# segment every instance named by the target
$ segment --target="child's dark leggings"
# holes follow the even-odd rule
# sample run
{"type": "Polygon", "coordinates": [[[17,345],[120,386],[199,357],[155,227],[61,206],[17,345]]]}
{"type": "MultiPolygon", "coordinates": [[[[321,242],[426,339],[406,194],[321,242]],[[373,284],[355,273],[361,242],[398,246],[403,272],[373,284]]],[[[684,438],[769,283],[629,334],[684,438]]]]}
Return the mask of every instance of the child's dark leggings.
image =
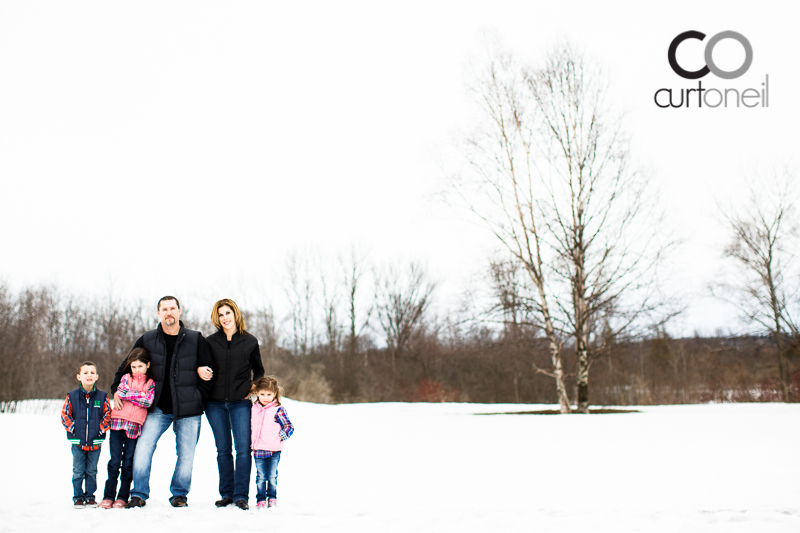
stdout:
{"type": "Polygon", "coordinates": [[[134,452],[137,444],[137,440],[128,438],[125,430],[110,430],[110,459],[108,465],[108,478],[105,486],[104,495],[104,499],[115,500],[117,484],[117,479],[121,472],[119,492],[116,499],[127,501],[129,498],[132,479],[132,472],[134,452]]]}

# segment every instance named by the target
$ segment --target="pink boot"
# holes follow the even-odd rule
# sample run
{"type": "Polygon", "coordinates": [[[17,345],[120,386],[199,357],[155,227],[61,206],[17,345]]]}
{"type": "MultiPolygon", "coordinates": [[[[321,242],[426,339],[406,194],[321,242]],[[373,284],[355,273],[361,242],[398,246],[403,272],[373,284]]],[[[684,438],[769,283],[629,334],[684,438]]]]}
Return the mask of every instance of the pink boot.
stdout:
{"type": "Polygon", "coordinates": [[[107,509],[111,508],[114,502],[110,499],[103,499],[99,505],[100,508],[107,509]]]}
{"type": "Polygon", "coordinates": [[[126,500],[121,499],[117,499],[117,500],[113,502],[112,507],[115,508],[125,508],[127,504],[126,500]]]}

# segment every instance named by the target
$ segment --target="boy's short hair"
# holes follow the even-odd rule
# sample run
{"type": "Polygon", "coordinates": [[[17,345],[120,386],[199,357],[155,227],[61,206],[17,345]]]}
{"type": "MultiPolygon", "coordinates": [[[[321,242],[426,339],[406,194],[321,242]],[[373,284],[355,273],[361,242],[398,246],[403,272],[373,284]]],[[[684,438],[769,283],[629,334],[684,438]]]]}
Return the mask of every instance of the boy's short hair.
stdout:
{"type": "Polygon", "coordinates": [[[76,373],[80,374],[84,366],[92,366],[94,367],[96,372],[97,372],[97,364],[91,361],[84,361],[79,365],[78,372],[76,373]]]}

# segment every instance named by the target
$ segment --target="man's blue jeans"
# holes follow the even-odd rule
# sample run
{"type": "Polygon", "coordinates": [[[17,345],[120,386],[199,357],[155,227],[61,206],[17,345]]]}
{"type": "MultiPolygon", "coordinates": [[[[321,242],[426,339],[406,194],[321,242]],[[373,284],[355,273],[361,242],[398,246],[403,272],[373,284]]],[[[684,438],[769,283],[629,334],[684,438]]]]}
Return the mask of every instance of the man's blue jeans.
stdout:
{"type": "Polygon", "coordinates": [[[219,476],[219,491],[222,498],[230,498],[235,501],[243,500],[247,501],[248,497],[251,469],[251,414],[252,404],[249,399],[229,402],[219,401],[208,401],[205,405],[205,412],[215,438],[219,476]],[[236,454],[235,469],[232,453],[232,445],[235,445],[236,454]]]}
{"type": "Polygon", "coordinates": [[[255,458],[254,461],[256,466],[257,472],[256,480],[257,494],[256,498],[258,502],[264,501],[268,498],[273,499],[277,499],[277,478],[278,472],[277,468],[280,460],[281,451],[277,451],[267,458],[255,458]]]}
{"type": "Polygon", "coordinates": [[[72,477],[74,492],[73,501],[80,499],[87,500],[94,497],[97,486],[97,466],[101,451],[100,449],[93,451],[86,451],[82,449],[77,445],[72,445],[73,465],[73,477],[72,477]],[[84,488],[84,480],[85,482],[85,491],[84,488]]]}
{"type": "Polygon", "coordinates": [[[152,412],[148,414],[142,429],[142,433],[138,439],[133,465],[133,478],[134,488],[131,492],[131,496],[137,496],[147,501],[150,492],[149,481],[153,454],[159,439],[171,424],[176,437],[177,460],[170,488],[172,496],[187,496],[190,489],[194,456],[196,445],[199,439],[201,420],[200,415],[174,420],[172,415],[164,414],[158,407],[152,412]]]}

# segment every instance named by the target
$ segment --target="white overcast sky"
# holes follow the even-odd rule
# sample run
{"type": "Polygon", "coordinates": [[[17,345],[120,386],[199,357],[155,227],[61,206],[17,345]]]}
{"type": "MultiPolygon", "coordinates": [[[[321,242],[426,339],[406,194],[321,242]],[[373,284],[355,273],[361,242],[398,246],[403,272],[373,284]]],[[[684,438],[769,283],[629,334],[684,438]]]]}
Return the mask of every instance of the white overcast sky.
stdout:
{"type": "MultiPolygon", "coordinates": [[[[316,250],[329,258],[357,243],[370,250],[373,262],[422,259],[441,280],[442,309],[453,303],[470,278],[483,271],[496,243],[481,227],[464,221],[433,198],[444,177],[440,166],[471,122],[473,110],[464,89],[467,62],[480,52],[483,33],[495,34],[520,57],[534,61],[556,40],[569,39],[602,63],[610,78],[614,106],[625,113],[636,159],[652,173],[664,203],[687,242],[676,256],[676,288],[693,297],[688,311],[673,327],[679,332],[737,329],[736,311],[705,296],[707,284],[723,269],[721,251],[726,239],[715,213],[715,203],[743,200],[745,171],[751,167],[797,166],[800,116],[800,64],[796,28],[800,7],[796,2],[393,2],[77,2],[25,0],[0,2],[0,224],[0,276],[15,288],[47,282],[90,298],[110,293],[154,303],[162,294],[175,293],[189,306],[203,307],[224,296],[250,305],[279,300],[286,256],[293,251],[316,250]],[[727,83],[707,75],[703,86],[757,87],[770,75],[770,108],[658,110],[652,100],[657,88],[697,86],[674,75],[665,58],[669,42],[690,28],[711,36],[726,29],[741,32],[752,44],[755,59],[747,75],[727,83]]],[[[719,65],[734,70],[744,53],[734,41],[724,41],[715,49],[719,65]]],[[[701,67],[703,43],[682,45],[679,58],[688,70],[701,67]]]]}

